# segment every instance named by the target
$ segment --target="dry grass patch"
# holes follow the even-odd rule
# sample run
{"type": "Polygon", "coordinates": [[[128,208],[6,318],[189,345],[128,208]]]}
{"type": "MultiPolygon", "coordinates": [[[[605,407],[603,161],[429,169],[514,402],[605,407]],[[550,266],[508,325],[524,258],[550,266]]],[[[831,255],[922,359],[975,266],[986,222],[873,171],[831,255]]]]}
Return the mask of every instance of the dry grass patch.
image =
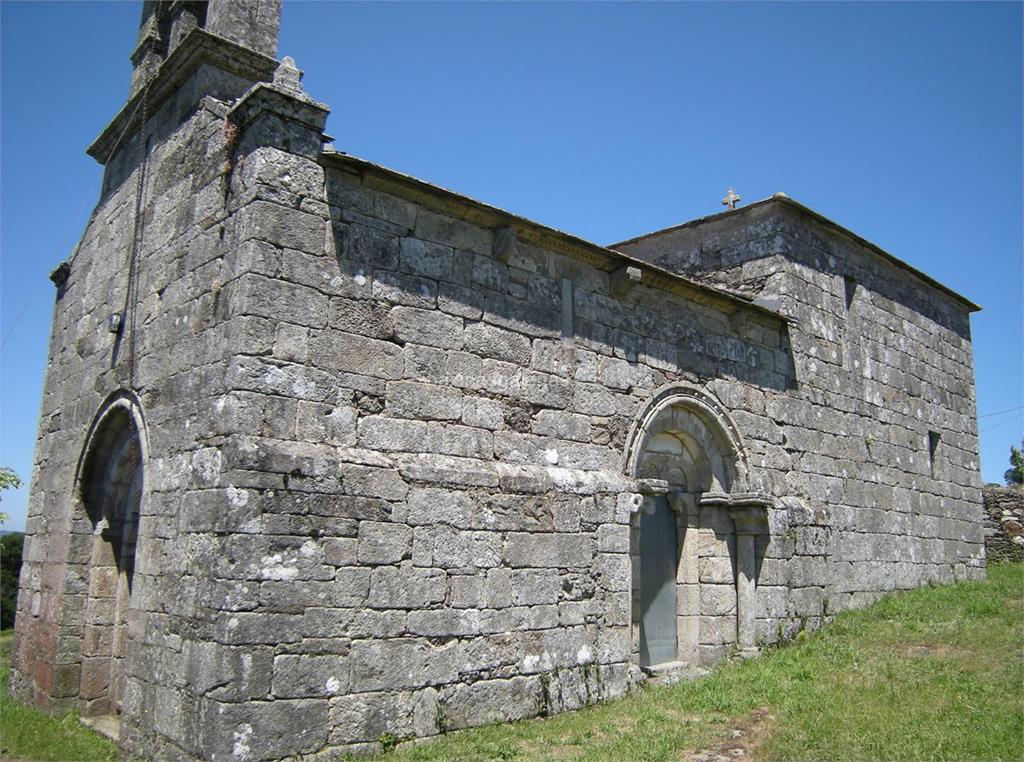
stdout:
{"type": "Polygon", "coordinates": [[[768,736],[775,718],[767,708],[759,708],[736,720],[724,731],[724,739],[710,748],[696,751],[685,750],[680,758],[686,762],[723,762],[735,760],[758,760],[760,750],[768,736]]]}

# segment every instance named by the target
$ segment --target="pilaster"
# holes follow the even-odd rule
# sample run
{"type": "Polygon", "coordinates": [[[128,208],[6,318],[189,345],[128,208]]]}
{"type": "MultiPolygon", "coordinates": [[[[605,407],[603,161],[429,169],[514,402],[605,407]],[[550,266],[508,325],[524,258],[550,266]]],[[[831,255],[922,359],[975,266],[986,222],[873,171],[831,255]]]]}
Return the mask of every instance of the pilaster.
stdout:
{"type": "Polygon", "coordinates": [[[727,508],[736,528],[737,641],[741,657],[757,653],[756,642],[757,575],[756,537],[768,531],[768,509],[772,502],[770,497],[756,494],[733,495],[727,508]]]}

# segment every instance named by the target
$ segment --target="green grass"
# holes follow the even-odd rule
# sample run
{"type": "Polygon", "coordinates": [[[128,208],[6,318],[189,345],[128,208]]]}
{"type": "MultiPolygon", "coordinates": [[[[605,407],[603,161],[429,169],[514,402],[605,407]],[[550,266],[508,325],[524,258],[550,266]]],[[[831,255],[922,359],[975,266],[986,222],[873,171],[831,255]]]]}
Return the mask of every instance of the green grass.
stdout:
{"type": "MultiPolygon", "coordinates": [[[[711,748],[734,727],[747,727],[748,759],[835,760],[1024,760],[1024,564],[992,566],[988,581],[925,589],[885,598],[870,609],[842,613],[831,626],[754,660],[725,665],[703,680],[641,691],[623,700],[553,717],[458,732],[424,744],[404,746],[379,760],[434,762],[445,760],[680,760],[690,751],[711,748]],[[758,709],[769,718],[750,723],[758,709]]],[[[115,760],[118,754],[113,744],[80,725],[75,717],[53,718],[18,704],[5,695],[10,632],[0,634],[0,758],[43,760],[115,760]]]]}
{"type": "Polygon", "coordinates": [[[8,696],[7,689],[9,656],[13,630],[0,632],[0,759],[53,761],[51,762],[85,762],[117,760],[119,755],[115,744],[81,724],[75,714],[54,717],[21,704],[8,696]]]}
{"type": "Polygon", "coordinates": [[[754,660],[724,665],[702,680],[646,690],[624,700],[554,717],[458,732],[429,743],[405,746],[379,759],[430,762],[445,760],[679,760],[689,751],[706,749],[721,741],[729,729],[751,725],[755,710],[766,710],[769,718],[747,728],[748,754],[763,760],[1024,760],[1024,564],[992,566],[987,581],[932,588],[890,596],[868,609],[842,613],[831,626],[754,660]]]}

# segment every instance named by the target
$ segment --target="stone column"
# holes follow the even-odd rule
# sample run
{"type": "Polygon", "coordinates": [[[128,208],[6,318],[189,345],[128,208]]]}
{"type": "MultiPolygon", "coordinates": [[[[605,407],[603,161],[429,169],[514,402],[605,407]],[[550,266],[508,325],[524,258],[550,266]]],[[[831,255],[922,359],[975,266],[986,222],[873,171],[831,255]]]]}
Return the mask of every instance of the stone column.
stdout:
{"type": "Polygon", "coordinates": [[[134,95],[152,80],[163,61],[166,54],[166,41],[162,39],[160,29],[160,17],[163,12],[163,7],[159,2],[143,2],[142,17],[137,44],[130,57],[133,65],[130,92],[130,97],[134,95]]]}
{"type": "Polygon", "coordinates": [[[699,653],[700,589],[698,559],[698,521],[699,513],[694,494],[674,491],[668,494],[669,503],[676,514],[678,525],[677,539],[679,555],[677,571],[677,628],[679,661],[694,666],[698,663],[699,653]]]}
{"type": "Polygon", "coordinates": [[[767,503],[760,499],[747,499],[737,496],[732,498],[728,509],[736,528],[737,642],[740,656],[749,656],[757,652],[756,645],[756,536],[767,530],[767,503]]]}
{"type": "Polygon", "coordinates": [[[737,529],[737,637],[740,653],[745,654],[753,650],[755,645],[755,617],[756,601],[755,556],[755,534],[737,529]]]}

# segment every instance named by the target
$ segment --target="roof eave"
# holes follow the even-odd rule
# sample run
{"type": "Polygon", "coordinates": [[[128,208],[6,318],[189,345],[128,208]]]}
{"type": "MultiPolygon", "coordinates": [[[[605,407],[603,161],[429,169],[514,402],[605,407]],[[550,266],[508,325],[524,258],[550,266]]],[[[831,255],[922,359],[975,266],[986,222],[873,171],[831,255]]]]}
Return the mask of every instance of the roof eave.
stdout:
{"type": "Polygon", "coordinates": [[[848,238],[889,262],[906,271],[929,286],[938,290],[966,307],[968,312],[977,312],[983,308],[979,305],[875,244],[811,208],[783,194],[777,194],[736,209],[729,210],[691,220],[684,223],[652,232],[610,245],[612,247],[624,246],[680,230],[724,219],[730,216],[741,216],[754,209],[774,203],[789,206],[806,214],[819,223],[848,238]]]}
{"type": "MultiPolygon", "coordinates": [[[[732,292],[700,283],[667,269],[608,247],[600,245],[566,232],[534,221],[445,188],[347,153],[326,150],[321,153],[322,163],[376,174],[410,190],[416,194],[424,194],[452,205],[472,208],[483,214],[470,215],[478,224],[482,215],[497,218],[504,225],[516,225],[527,242],[550,246],[554,243],[559,251],[577,255],[600,269],[610,272],[626,265],[640,268],[652,275],[647,285],[657,288],[668,288],[671,283],[690,295],[728,302],[733,305],[785,323],[792,323],[793,319],[732,292]]],[[[448,214],[454,214],[455,209],[449,207],[448,214]]]]}

